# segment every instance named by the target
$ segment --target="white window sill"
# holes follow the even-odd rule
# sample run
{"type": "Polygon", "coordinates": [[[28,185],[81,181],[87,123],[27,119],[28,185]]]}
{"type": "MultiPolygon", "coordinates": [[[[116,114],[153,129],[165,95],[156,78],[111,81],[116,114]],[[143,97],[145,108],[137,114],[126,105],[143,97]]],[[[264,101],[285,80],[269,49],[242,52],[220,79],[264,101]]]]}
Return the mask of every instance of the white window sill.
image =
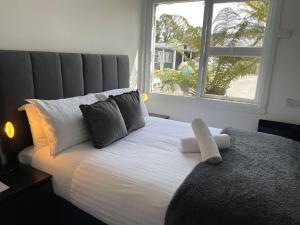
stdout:
{"type": "Polygon", "coordinates": [[[254,103],[240,102],[210,98],[191,97],[162,94],[154,93],[150,93],[149,96],[149,102],[151,101],[166,102],[166,103],[182,105],[184,107],[189,104],[194,105],[198,105],[200,109],[201,107],[218,110],[224,110],[229,111],[242,112],[252,114],[262,115],[266,114],[266,108],[254,103]]]}

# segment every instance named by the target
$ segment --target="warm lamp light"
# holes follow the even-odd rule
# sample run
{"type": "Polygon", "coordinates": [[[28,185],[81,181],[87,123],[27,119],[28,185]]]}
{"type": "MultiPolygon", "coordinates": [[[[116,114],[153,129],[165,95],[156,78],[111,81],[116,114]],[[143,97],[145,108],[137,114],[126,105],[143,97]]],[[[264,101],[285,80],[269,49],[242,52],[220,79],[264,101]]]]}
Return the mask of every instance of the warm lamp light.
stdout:
{"type": "Polygon", "coordinates": [[[142,96],[141,96],[143,101],[146,102],[149,98],[147,94],[145,93],[143,93],[142,96]]]}
{"type": "Polygon", "coordinates": [[[15,130],[13,125],[12,122],[8,122],[10,121],[6,122],[4,132],[5,130],[6,135],[11,139],[14,138],[15,134],[15,130]]]}

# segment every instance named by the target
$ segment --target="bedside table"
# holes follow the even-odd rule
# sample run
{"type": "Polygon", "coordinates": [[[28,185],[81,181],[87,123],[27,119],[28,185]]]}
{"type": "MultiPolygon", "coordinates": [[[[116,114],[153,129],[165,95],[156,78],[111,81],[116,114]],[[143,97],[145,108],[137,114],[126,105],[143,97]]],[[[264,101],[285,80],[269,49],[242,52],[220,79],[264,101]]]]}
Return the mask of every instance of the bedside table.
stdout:
{"type": "Polygon", "coordinates": [[[153,113],[149,113],[149,116],[161,118],[166,119],[170,119],[170,116],[166,115],[159,114],[153,113]]]}
{"type": "Polygon", "coordinates": [[[9,189],[0,193],[0,221],[1,225],[46,225],[55,224],[54,219],[55,212],[54,201],[54,194],[52,189],[51,176],[47,174],[27,166],[20,165],[13,171],[4,175],[0,175],[0,181],[9,186],[9,189]]]}

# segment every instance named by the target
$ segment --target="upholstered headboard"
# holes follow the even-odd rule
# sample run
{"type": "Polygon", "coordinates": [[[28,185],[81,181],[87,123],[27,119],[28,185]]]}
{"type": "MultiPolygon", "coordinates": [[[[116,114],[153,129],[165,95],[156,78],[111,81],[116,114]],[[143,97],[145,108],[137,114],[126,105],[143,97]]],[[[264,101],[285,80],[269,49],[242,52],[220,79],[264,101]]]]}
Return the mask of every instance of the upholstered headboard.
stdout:
{"type": "Polygon", "coordinates": [[[13,159],[17,152],[32,144],[32,140],[27,118],[24,112],[18,112],[17,108],[25,103],[24,99],[28,98],[49,99],[58,99],[84,95],[90,93],[94,93],[117,88],[124,88],[129,86],[129,61],[128,56],[122,55],[105,55],[89,54],[67,53],[41,52],[13,51],[0,51],[0,116],[1,138],[4,152],[13,159]],[[4,126],[7,121],[11,121],[15,127],[15,137],[10,139],[4,134],[4,126]]]}

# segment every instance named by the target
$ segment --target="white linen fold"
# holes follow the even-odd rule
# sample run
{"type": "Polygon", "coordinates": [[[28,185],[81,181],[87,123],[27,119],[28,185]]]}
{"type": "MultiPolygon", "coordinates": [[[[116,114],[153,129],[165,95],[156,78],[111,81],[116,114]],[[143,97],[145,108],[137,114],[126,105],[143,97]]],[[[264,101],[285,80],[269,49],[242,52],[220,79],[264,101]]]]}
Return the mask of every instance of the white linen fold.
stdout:
{"type": "MultiPolygon", "coordinates": [[[[198,143],[196,138],[194,137],[190,137],[188,138],[181,138],[180,140],[181,146],[180,151],[183,153],[199,153],[200,151],[198,143]]],[[[222,134],[218,135],[213,135],[213,137],[219,149],[226,149],[230,147],[230,137],[226,134],[222,134]]]]}

